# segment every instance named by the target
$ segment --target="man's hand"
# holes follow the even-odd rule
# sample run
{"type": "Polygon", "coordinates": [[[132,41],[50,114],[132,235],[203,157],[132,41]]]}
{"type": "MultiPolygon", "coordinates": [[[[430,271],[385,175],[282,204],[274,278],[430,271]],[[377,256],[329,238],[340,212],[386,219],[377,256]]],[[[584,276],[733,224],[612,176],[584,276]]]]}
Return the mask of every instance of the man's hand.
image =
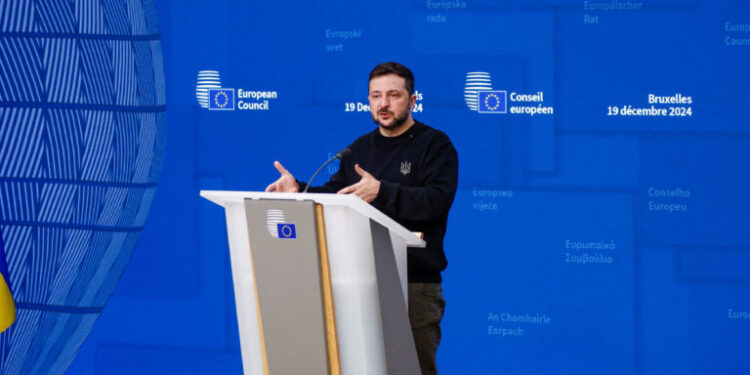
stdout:
{"type": "Polygon", "coordinates": [[[281,163],[275,160],[274,165],[281,175],[279,179],[274,182],[266,187],[265,192],[286,192],[295,193],[299,191],[299,185],[293,175],[283,167],[281,163]]]}
{"type": "Polygon", "coordinates": [[[362,177],[360,181],[352,185],[346,187],[338,191],[337,194],[348,194],[352,193],[369,203],[373,201],[377,198],[380,188],[380,181],[376,179],[370,174],[360,167],[359,164],[355,164],[355,171],[362,177]]]}

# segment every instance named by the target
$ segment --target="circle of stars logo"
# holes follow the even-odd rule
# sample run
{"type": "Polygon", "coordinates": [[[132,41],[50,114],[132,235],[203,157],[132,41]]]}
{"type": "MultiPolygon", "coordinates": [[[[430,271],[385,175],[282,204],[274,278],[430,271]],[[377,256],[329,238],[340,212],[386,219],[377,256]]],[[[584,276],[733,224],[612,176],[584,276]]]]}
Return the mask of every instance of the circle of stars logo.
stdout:
{"type": "Polygon", "coordinates": [[[293,233],[291,227],[288,225],[284,225],[282,226],[281,227],[281,233],[283,237],[291,237],[292,233],[293,233]]]}
{"type": "Polygon", "coordinates": [[[492,93],[489,93],[484,99],[484,104],[487,109],[491,111],[497,110],[499,108],[500,104],[500,99],[496,94],[492,93]],[[494,105],[490,105],[490,98],[494,98],[494,105]]]}
{"type": "Polygon", "coordinates": [[[229,103],[229,99],[226,93],[222,91],[218,91],[215,95],[214,98],[214,103],[220,108],[224,108],[229,103]],[[220,97],[224,98],[220,102],[220,97]]]}

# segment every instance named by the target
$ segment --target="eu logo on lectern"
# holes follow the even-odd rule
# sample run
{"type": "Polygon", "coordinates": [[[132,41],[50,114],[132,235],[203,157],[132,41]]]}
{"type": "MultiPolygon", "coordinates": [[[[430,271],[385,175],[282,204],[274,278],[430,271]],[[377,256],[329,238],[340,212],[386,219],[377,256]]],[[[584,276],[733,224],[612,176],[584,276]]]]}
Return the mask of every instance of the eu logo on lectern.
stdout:
{"type": "Polygon", "coordinates": [[[277,225],[278,233],[278,238],[283,239],[292,239],[296,238],[296,229],[295,224],[282,223],[278,223],[277,225]]]}

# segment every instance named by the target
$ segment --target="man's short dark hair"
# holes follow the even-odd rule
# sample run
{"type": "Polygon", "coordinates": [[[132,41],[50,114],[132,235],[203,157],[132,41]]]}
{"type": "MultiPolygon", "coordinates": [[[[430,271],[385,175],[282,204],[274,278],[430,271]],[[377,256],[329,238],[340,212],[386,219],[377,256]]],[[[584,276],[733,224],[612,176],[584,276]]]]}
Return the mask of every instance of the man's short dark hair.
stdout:
{"type": "Polygon", "coordinates": [[[394,74],[401,77],[405,79],[405,86],[410,96],[414,93],[414,76],[411,70],[405,66],[399,63],[395,62],[385,62],[378,65],[371,71],[368,82],[377,77],[390,74],[394,74]]]}

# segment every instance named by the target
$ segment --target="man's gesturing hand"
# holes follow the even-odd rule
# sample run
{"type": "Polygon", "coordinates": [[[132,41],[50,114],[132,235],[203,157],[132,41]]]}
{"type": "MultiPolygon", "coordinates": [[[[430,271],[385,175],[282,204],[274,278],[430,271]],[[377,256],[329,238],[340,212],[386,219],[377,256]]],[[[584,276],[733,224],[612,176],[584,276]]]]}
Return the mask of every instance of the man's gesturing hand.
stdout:
{"type": "Polygon", "coordinates": [[[373,201],[377,198],[380,188],[380,181],[376,179],[370,174],[360,167],[359,164],[355,164],[355,171],[362,177],[360,181],[352,185],[346,187],[336,192],[339,194],[348,194],[352,193],[368,203],[373,201]]]}
{"type": "Polygon", "coordinates": [[[274,182],[266,187],[265,192],[288,192],[295,193],[299,191],[299,185],[293,175],[283,167],[281,163],[275,160],[274,165],[281,175],[279,179],[274,182]]]}

